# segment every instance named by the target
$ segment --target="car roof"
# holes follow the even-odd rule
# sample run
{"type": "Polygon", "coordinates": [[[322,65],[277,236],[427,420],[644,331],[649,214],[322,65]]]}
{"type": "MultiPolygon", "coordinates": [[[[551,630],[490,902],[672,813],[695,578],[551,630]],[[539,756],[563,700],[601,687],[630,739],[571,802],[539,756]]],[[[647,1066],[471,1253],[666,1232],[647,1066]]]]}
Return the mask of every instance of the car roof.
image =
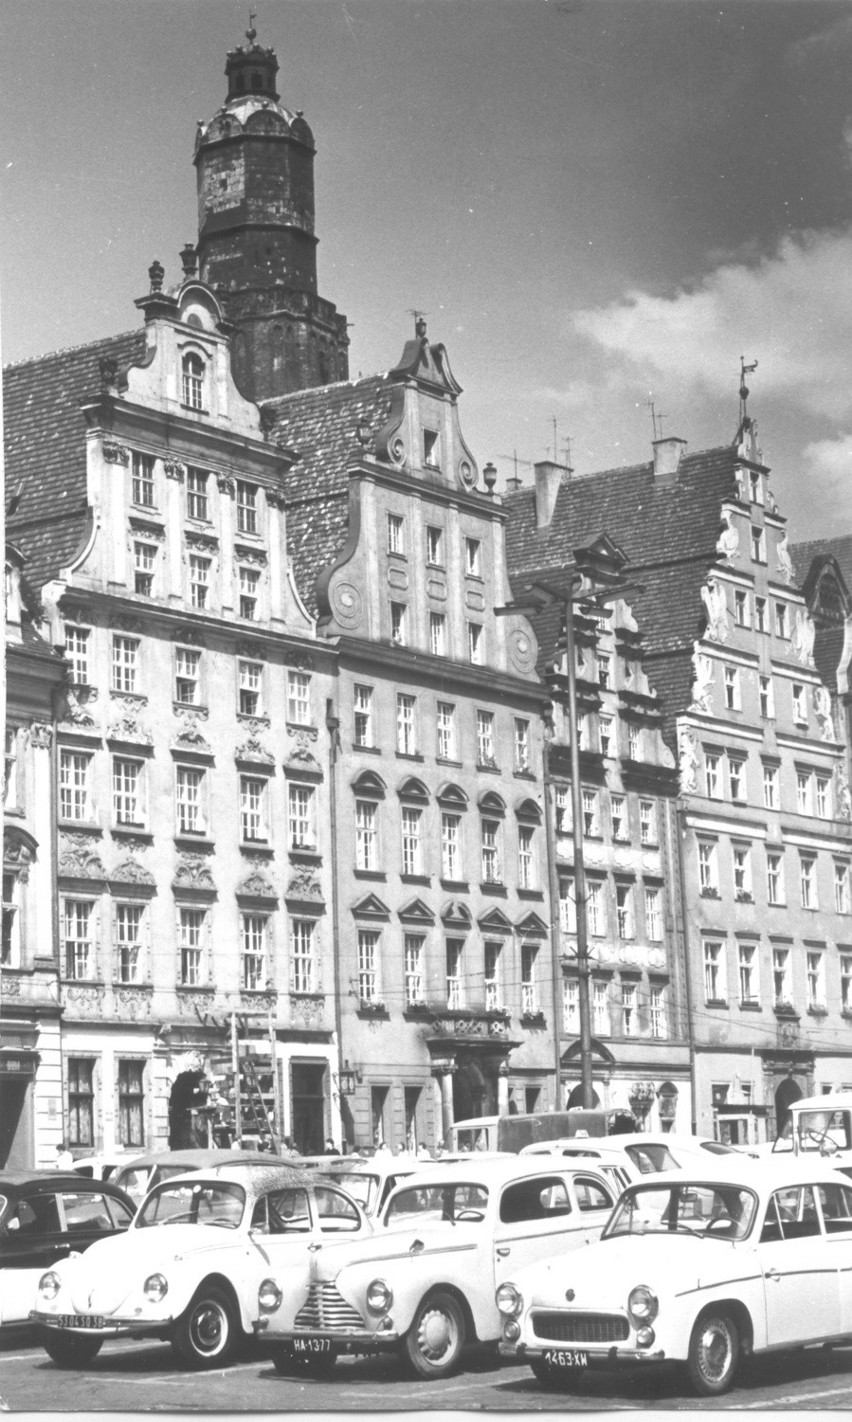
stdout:
{"type": "Polygon", "coordinates": [[[812,1109],[831,1110],[845,1109],[852,1110],[852,1091],[827,1093],[820,1096],[806,1097],[790,1103],[790,1110],[812,1109]]]}
{"type": "Polygon", "coordinates": [[[498,1186],[531,1176],[558,1173],[584,1174],[595,1173],[595,1162],[585,1160],[575,1163],[562,1158],[513,1155],[484,1157],[479,1152],[459,1157],[451,1163],[435,1162],[432,1168],[408,1176],[396,1189],[402,1189],[420,1186],[433,1186],[445,1183],[478,1183],[477,1176],[484,1185],[498,1186]]]}
{"type": "Polygon", "coordinates": [[[734,1159],[707,1154],[707,1163],[692,1161],[688,1166],[660,1174],[648,1175],[632,1183],[629,1189],[644,1188],[664,1188],[681,1183],[738,1184],[745,1188],[750,1187],[773,1190],[808,1183],[843,1183],[840,1172],[824,1161],[809,1161],[797,1156],[772,1159],[757,1159],[739,1156],[734,1159]]]}
{"type": "Polygon", "coordinates": [[[256,1167],[248,1173],[238,1165],[232,1166],[222,1166],[211,1173],[204,1171],[191,1171],[171,1176],[152,1188],[156,1190],[184,1184],[201,1187],[206,1183],[217,1184],[228,1183],[259,1191],[277,1186],[298,1185],[308,1186],[319,1183],[315,1172],[300,1170],[297,1164],[292,1165],[270,1157],[264,1161],[264,1168],[256,1167]]]}
{"type": "Polygon", "coordinates": [[[252,1163],[267,1164],[271,1161],[280,1161],[284,1158],[261,1152],[239,1151],[222,1148],[212,1149],[188,1149],[152,1152],[125,1159],[120,1164],[120,1170],[150,1168],[161,1165],[182,1166],[187,1170],[198,1168],[208,1168],[229,1163],[252,1163]]]}
{"type": "Polygon", "coordinates": [[[74,1171],[45,1170],[41,1171],[22,1171],[0,1172],[0,1193],[22,1194],[30,1190],[36,1193],[58,1190],[79,1194],[91,1193],[104,1194],[122,1201],[135,1210],[135,1204],[125,1190],[117,1186],[113,1182],[82,1176],[74,1171]]]}

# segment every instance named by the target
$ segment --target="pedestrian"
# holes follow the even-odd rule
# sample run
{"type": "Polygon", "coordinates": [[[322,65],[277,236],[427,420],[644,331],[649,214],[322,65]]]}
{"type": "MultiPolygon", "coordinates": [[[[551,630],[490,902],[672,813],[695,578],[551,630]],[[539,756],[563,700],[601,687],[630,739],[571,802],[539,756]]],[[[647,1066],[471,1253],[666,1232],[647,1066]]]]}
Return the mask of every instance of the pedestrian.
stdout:
{"type": "Polygon", "coordinates": [[[417,1149],[417,1159],[432,1159],[431,1154],[427,1146],[421,1142],[417,1149]]]}
{"type": "Polygon", "coordinates": [[[339,1152],[332,1138],[328,1137],[325,1142],[324,1155],[337,1155],[339,1152]]]}
{"type": "Polygon", "coordinates": [[[56,1147],[56,1153],[55,1167],[60,1170],[69,1170],[73,1168],[74,1159],[67,1142],[63,1140],[56,1147]]]}

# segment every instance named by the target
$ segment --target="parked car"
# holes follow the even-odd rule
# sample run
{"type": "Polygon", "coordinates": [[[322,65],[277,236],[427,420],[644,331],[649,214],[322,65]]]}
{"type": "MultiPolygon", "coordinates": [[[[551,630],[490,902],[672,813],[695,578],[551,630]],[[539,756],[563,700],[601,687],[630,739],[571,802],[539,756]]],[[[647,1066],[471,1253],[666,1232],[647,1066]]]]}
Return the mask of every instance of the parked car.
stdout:
{"type": "Polygon", "coordinates": [[[132,1158],[126,1153],[121,1156],[83,1156],[76,1158],[70,1168],[77,1174],[89,1179],[104,1180],[111,1179],[120,1168],[132,1158]]]}
{"type": "Polygon", "coordinates": [[[304,1295],[313,1256],[330,1240],[341,1235],[370,1236],[373,1229],[358,1205],[334,1184],[291,1166],[268,1163],[262,1168],[226,1167],[173,1177],[155,1186],[145,1199],[127,1233],[41,1274],[33,1319],[43,1328],[42,1341],[50,1357],[63,1367],[81,1367],[91,1361],[107,1338],[153,1338],[168,1339],[181,1362],[190,1369],[224,1365],[240,1339],[262,1331],[267,1310],[280,1305],[282,1289],[304,1295]],[[258,1297],[264,1302],[260,1322],[254,1311],[258,1297]]]}
{"type": "Polygon", "coordinates": [[[557,1155],[576,1160],[584,1158],[595,1162],[595,1168],[609,1166],[623,1188],[644,1175],[682,1168],[693,1161],[702,1161],[709,1156],[738,1156],[735,1149],[709,1138],[662,1133],[625,1133],[613,1137],[591,1138],[573,1137],[532,1145],[521,1150],[522,1155],[557,1155]]]}
{"type": "Polygon", "coordinates": [[[731,1387],[741,1355],[849,1339],[852,1322],[852,1185],[824,1163],[735,1161],[708,1158],[707,1166],[647,1178],[625,1190],[599,1241],[577,1255],[555,1255],[506,1276],[495,1295],[504,1322],[499,1352],[514,1362],[527,1362],[540,1381],[580,1389],[587,1370],[677,1360],[683,1363],[697,1393],[719,1395],[731,1387]]]}
{"type": "Polygon", "coordinates": [[[367,1160],[355,1160],[345,1157],[327,1163],[325,1173],[359,1203],[367,1216],[373,1220],[379,1216],[389,1195],[395,1186],[411,1175],[429,1170],[435,1163],[413,1155],[378,1154],[367,1160]]]}
{"type": "Polygon", "coordinates": [[[442,1378],[458,1366],[466,1342],[497,1342],[501,1319],[494,1301],[494,1286],[511,1268],[578,1248],[599,1235],[618,1193],[588,1166],[510,1156],[484,1161],[470,1154],[454,1165],[438,1164],[401,1182],[391,1193],[372,1239],[341,1243],[315,1257],[315,1268],[302,1290],[280,1288],[280,1304],[268,1313],[267,1334],[277,1372],[288,1373],[304,1365],[315,1371],[327,1368],[341,1352],[399,1351],[417,1375],[427,1378],[442,1378]]]}
{"type": "Polygon", "coordinates": [[[126,1231],[134,1215],[133,1200],[110,1183],[88,1180],[68,1171],[0,1172],[0,1325],[27,1323],[36,1300],[38,1282],[47,1267],[67,1258],[71,1253],[84,1251],[94,1242],[126,1231]]]}
{"type": "Polygon", "coordinates": [[[230,1168],[236,1164],[267,1166],[280,1158],[264,1153],[244,1151],[223,1148],[196,1149],[189,1148],[171,1151],[157,1151],[129,1158],[115,1173],[114,1182],[129,1194],[138,1205],[152,1187],[162,1181],[192,1170],[214,1170],[220,1168],[230,1168]]]}

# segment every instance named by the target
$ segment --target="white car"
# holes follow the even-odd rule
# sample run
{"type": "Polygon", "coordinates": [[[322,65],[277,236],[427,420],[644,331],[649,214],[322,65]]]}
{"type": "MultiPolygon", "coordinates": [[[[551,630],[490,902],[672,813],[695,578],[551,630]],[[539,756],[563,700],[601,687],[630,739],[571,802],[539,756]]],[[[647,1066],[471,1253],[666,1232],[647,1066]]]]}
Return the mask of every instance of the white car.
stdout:
{"type": "Polygon", "coordinates": [[[852,1184],[820,1162],[763,1163],[708,1159],[707,1167],[648,1177],[624,1191],[599,1241],[577,1255],[556,1256],[506,1276],[495,1295],[504,1322],[499,1352],[514,1362],[527,1361],[539,1380],[580,1390],[589,1367],[615,1371],[622,1362],[634,1365],[670,1360],[684,1362],[697,1393],[719,1395],[731,1386],[741,1355],[849,1339],[852,1328],[852,1184]]]}
{"type": "Polygon", "coordinates": [[[306,1365],[315,1371],[326,1369],[340,1352],[367,1353],[397,1350],[420,1377],[441,1378],[458,1366],[466,1342],[496,1342],[500,1334],[500,1316],[494,1302],[495,1285],[510,1269],[580,1248],[599,1236],[619,1191],[586,1165],[508,1157],[486,1160],[470,1155],[452,1165],[438,1164],[405,1180],[392,1192],[371,1240],[341,1243],[317,1256],[309,1285],[301,1291],[282,1287],[279,1307],[267,1311],[266,1339],[275,1344],[272,1357],[277,1371],[287,1373],[306,1365]]]}
{"type": "Polygon", "coordinates": [[[661,1133],[625,1133],[604,1137],[572,1137],[537,1143],[524,1148],[520,1155],[561,1156],[574,1161],[586,1159],[598,1170],[608,1168],[623,1188],[644,1175],[678,1169],[705,1160],[710,1156],[738,1156],[738,1152],[733,1148],[709,1138],[661,1133]]]}
{"type": "Polygon", "coordinates": [[[283,1165],[266,1164],[255,1167],[239,1166],[172,1177],[150,1191],[125,1234],[93,1245],[83,1254],[57,1264],[41,1276],[32,1320],[41,1326],[41,1340],[50,1357],[62,1367],[81,1367],[90,1362],[106,1339],[155,1337],[169,1340],[182,1363],[192,1369],[224,1365],[240,1338],[262,1331],[262,1323],[255,1327],[257,1298],[268,1308],[280,1304],[282,1288],[304,1295],[315,1254],[332,1238],[372,1235],[372,1226],[356,1203],[332,1183],[283,1165]]]}

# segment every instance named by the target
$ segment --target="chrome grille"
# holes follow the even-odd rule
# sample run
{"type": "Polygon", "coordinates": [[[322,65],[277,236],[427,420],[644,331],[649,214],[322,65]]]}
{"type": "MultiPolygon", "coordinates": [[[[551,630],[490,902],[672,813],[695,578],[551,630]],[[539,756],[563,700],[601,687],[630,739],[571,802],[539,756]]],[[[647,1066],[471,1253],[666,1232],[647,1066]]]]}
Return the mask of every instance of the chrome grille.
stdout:
{"type": "Polygon", "coordinates": [[[533,1332],[537,1338],[553,1341],[583,1344],[597,1344],[616,1343],[629,1337],[628,1320],[624,1316],[586,1313],[564,1313],[560,1314],[533,1312],[531,1319],[533,1332]]]}
{"type": "Polygon", "coordinates": [[[319,1331],[343,1328],[364,1328],[364,1322],[358,1311],[344,1300],[333,1282],[312,1283],[309,1288],[308,1297],[296,1316],[295,1327],[319,1331]]]}

